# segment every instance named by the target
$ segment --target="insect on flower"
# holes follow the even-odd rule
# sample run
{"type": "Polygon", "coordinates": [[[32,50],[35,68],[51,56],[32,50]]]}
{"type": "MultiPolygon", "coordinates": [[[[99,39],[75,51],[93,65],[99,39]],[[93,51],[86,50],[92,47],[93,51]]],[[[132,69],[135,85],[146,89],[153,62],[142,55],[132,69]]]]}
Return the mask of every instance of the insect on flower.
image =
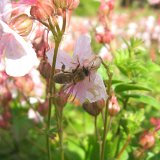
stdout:
{"type": "MultiPolygon", "coordinates": [[[[89,60],[85,66],[80,67],[80,63],[78,59],[78,64],[76,68],[71,70],[72,71],[65,71],[65,66],[66,65],[62,64],[61,72],[54,75],[53,79],[56,83],[63,84],[73,83],[75,84],[83,80],[90,75],[92,71],[96,70],[100,67],[101,63],[101,57],[94,55],[95,56],[91,56],[89,60]]],[[[89,76],[89,81],[90,79],[90,78],[89,76]]]]}
{"type": "MultiPolygon", "coordinates": [[[[82,103],[86,101],[87,100],[90,102],[94,102],[99,100],[102,99],[106,100],[107,96],[105,87],[102,79],[100,75],[96,72],[97,70],[100,66],[102,61],[100,57],[93,54],[90,44],[91,41],[89,37],[82,35],[77,41],[74,50],[73,57],[71,57],[65,52],[61,50],[58,51],[57,59],[56,64],[56,69],[60,70],[60,72],[55,74],[53,78],[53,79],[56,83],[63,84],[64,86],[63,91],[69,95],[70,95],[77,99],[82,103]]],[[[47,54],[48,60],[50,64],[52,64],[53,54],[54,53],[53,49],[52,49],[47,52],[47,54]]]]}

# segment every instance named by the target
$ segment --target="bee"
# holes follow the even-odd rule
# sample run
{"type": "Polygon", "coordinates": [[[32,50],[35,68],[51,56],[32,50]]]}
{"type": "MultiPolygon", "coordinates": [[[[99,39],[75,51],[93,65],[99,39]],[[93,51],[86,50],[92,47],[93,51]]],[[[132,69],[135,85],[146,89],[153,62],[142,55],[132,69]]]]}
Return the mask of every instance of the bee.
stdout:
{"type": "MultiPolygon", "coordinates": [[[[65,71],[65,66],[66,65],[62,64],[62,68],[60,73],[56,73],[53,78],[53,80],[57,83],[62,84],[66,84],[73,83],[74,85],[79,82],[84,80],[86,77],[90,76],[91,71],[97,70],[100,66],[102,61],[100,57],[93,55],[95,56],[91,56],[88,60],[87,59],[83,66],[80,66],[80,64],[78,60],[78,64],[76,68],[70,71],[65,71]]],[[[89,78],[90,80],[90,77],[89,78]]]]}

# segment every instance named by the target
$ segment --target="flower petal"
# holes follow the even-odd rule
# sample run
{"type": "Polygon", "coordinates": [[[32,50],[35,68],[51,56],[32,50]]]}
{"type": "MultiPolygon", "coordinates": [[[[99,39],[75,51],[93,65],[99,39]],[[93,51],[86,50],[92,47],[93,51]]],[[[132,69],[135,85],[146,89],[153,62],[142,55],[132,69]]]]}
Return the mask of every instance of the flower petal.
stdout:
{"type": "Polygon", "coordinates": [[[92,83],[93,84],[89,86],[91,87],[87,90],[86,97],[90,102],[94,102],[99,100],[102,99],[106,100],[107,96],[106,89],[103,81],[100,75],[96,73],[96,76],[92,83]]]}
{"type": "Polygon", "coordinates": [[[77,59],[79,61],[81,65],[83,65],[83,61],[86,59],[87,59],[92,55],[92,51],[90,43],[91,43],[91,39],[87,36],[83,35],[77,40],[74,50],[73,58],[75,62],[76,61],[77,63],[77,59]]]}
{"type": "Polygon", "coordinates": [[[21,0],[17,3],[30,5],[35,5],[37,2],[37,0],[21,0]]]}
{"type": "Polygon", "coordinates": [[[10,30],[9,26],[2,21],[0,19],[0,28],[2,31],[3,32],[2,37],[0,41],[3,45],[3,52],[5,59],[5,65],[7,74],[8,74],[11,76],[20,77],[18,76],[23,76],[29,72],[33,67],[38,65],[38,59],[37,59],[35,51],[33,49],[24,39],[11,29],[10,30]]]}
{"type": "Polygon", "coordinates": [[[11,16],[12,6],[11,1],[9,0],[1,0],[0,3],[0,19],[1,19],[6,22],[9,22],[11,16]]]}
{"type": "MultiPolygon", "coordinates": [[[[61,69],[63,64],[64,64],[67,70],[68,67],[68,69],[72,67],[73,66],[72,59],[69,55],[69,53],[68,55],[65,51],[59,50],[57,56],[56,65],[56,69],[61,69]]],[[[54,49],[50,49],[46,54],[48,58],[48,62],[49,62],[51,66],[52,64],[54,52],[54,49]]]]}
{"type": "Polygon", "coordinates": [[[73,92],[72,93],[74,97],[75,95],[77,99],[79,99],[80,103],[82,103],[86,101],[87,100],[91,103],[102,99],[106,100],[107,96],[105,87],[102,79],[99,74],[97,74],[97,73],[93,75],[93,79],[92,77],[90,78],[88,77],[84,80],[78,83],[74,86],[73,92]]]}

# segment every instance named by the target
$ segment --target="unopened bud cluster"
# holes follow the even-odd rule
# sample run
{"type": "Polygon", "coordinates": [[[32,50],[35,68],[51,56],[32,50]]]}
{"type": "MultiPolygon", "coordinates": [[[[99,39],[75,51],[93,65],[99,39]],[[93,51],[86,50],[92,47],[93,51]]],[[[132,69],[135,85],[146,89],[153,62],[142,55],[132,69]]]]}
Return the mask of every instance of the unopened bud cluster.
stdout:
{"type": "Polygon", "coordinates": [[[53,0],[54,5],[58,8],[62,9],[62,10],[66,9],[71,10],[75,9],[79,4],[79,0],[53,0]]]}

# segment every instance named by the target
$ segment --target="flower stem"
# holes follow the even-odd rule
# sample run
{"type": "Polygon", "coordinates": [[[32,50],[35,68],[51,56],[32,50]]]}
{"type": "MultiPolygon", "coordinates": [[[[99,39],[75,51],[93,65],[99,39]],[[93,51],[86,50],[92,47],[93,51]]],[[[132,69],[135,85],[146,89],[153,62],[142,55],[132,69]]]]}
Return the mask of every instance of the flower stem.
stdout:
{"type": "Polygon", "coordinates": [[[58,135],[59,133],[59,138],[60,152],[61,160],[64,160],[64,156],[63,143],[63,126],[62,128],[63,124],[63,108],[59,110],[59,127],[58,131],[59,129],[58,133],[59,131],[58,135]]]}
{"type": "Polygon", "coordinates": [[[105,112],[104,123],[104,128],[102,140],[102,145],[101,149],[100,160],[104,160],[105,145],[106,141],[106,136],[108,131],[107,126],[108,114],[108,110],[109,102],[111,94],[112,77],[112,73],[110,71],[108,66],[102,61],[102,63],[104,66],[106,68],[109,80],[107,86],[107,93],[109,97],[108,98],[106,102],[105,112]]]}
{"type": "MultiPolygon", "coordinates": [[[[49,109],[48,114],[47,129],[48,133],[50,129],[51,119],[51,115],[52,103],[52,101],[55,107],[55,112],[57,123],[58,132],[60,144],[61,160],[64,160],[63,143],[63,139],[62,122],[62,110],[60,111],[58,110],[58,106],[57,106],[55,97],[54,97],[56,94],[55,82],[53,81],[53,77],[55,73],[56,60],[57,58],[58,50],[60,43],[62,39],[62,37],[65,31],[66,23],[66,12],[64,12],[63,19],[63,25],[61,33],[58,29],[58,34],[55,30],[54,26],[53,26],[51,21],[49,17],[49,21],[48,19],[50,27],[52,33],[55,38],[55,43],[54,54],[52,63],[50,76],[49,81],[49,89],[48,93],[49,99],[49,109]]],[[[46,139],[47,143],[48,159],[48,160],[52,160],[51,154],[51,150],[50,139],[49,134],[47,134],[46,139]]]]}
{"type": "MultiPolygon", "coordinates": [[[[54,55],[53,58],[52,67],[50,75],[49,84],[49,94],[48,92],[49,98],[49,107],[48,116],[47,127],[47,131],[48,131],[50,130],[51,116],[52,100],[53,91],[54,81],[52,79],[54,78],[52,78],[54,75],[55,69],[56,59],[57,55],[60,42],[56,42],[58,43],[55,43],[54,55]]],[[[47,146],[48,156],[48,160],[52,160],[51,153],[50,138],[48,134],[47,135],[47,146]]],[[[55,88],[54,91],[55,93],[55,88]]]]}
{"type": "Polygon", "coordinates": [[[131,136],[129,135],[124,145],[118,154],[116,158],[119,159],[120,159],[121,156],[127,147],[131,140],[131,136]]]}

